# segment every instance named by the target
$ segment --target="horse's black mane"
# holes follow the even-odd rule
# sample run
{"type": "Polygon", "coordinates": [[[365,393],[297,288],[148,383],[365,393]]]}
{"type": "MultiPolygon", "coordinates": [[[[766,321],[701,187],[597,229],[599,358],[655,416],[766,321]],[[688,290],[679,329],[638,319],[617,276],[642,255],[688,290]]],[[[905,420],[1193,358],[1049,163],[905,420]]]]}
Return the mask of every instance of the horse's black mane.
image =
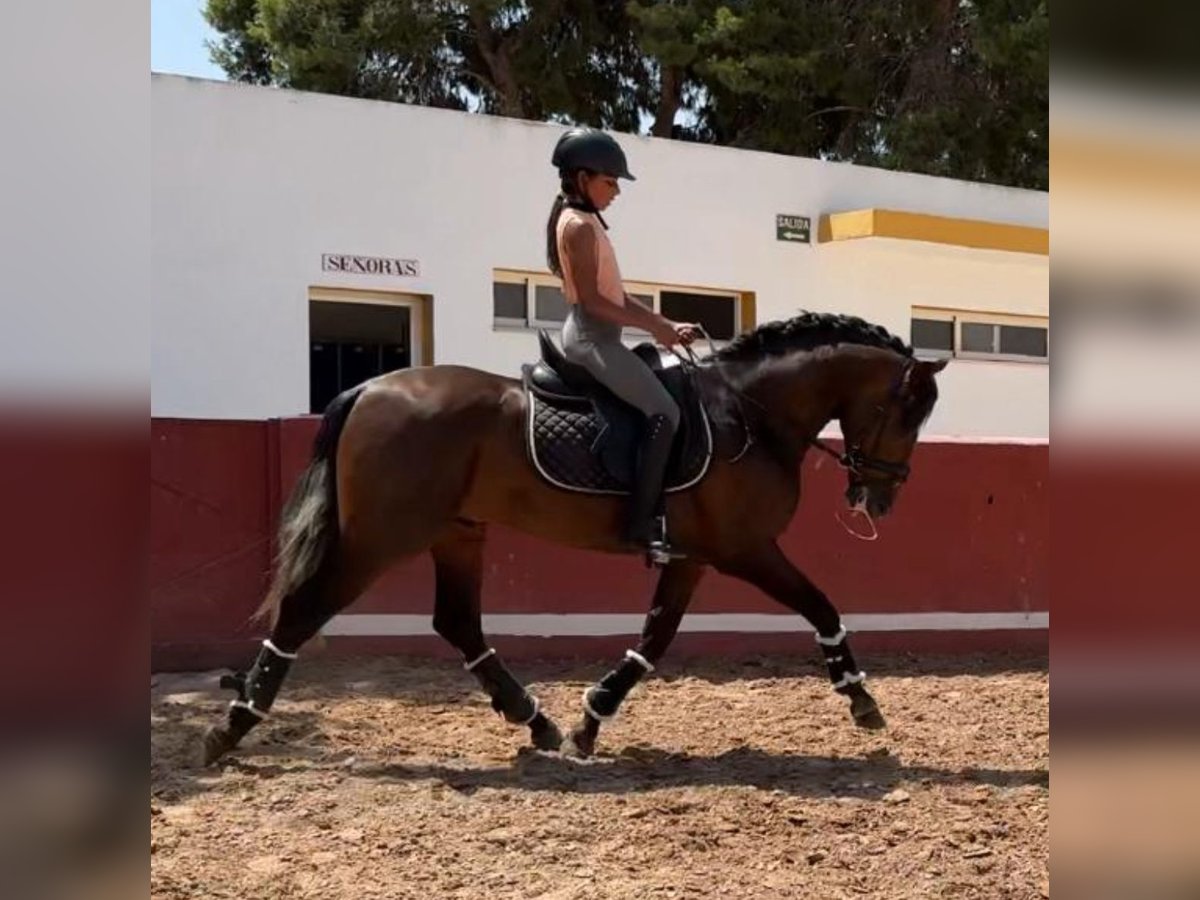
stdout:
{"type": "Polygon", "coordinates": [[[767,322],[737,337],[710,357],[718,361],[742,361],[841,343],[850,343],[889,349],[908,357],[913,356],[913,349],[881,326],[875,325],[855,316],[826,313],[804,312],[788,320],[767,322]]]}

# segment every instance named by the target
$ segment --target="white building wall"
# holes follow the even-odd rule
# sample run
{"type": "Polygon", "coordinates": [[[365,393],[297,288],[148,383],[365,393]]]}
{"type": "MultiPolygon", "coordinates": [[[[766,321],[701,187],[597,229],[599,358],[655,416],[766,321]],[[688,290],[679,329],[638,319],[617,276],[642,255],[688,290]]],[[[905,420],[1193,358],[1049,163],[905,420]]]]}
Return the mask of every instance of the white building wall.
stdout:
{"type": "MultiPolygon", "coordinates": [[[[404,291],[433,296],[436,362],[466,364],[513,376],[536,351],[534,334],[493,329],[491,283],[493,268],[544,270],[544,222],[558,182],[547,160],[561,127],[491,117],[167,76],[153,76],[153,415],[257,419],[308,411],[308,290],[312,285],[404,291]],[[420,277],[355,276],[321,271],[321,254],[330,252],[419,259],[420,277]]],[[[1047,227],[1048,196],[1038,193],[810,160],[619,135],[637,177],[606,216],[628,280],[756,292],[759,322],[790,315],[800,308],[853,312],[906,336],[912,304],[1048,314],[1048,261],[1044,258],[873,239],[826,246],[814,243],[820,214],[873,206],[1047,227]],[[778,212],[812,217],[814,244],[776,242],[774,221],[778,212]]],[[[1048,436],[1048,366],[959,360],[942,375],[943,398],[927,433],[1035,438],[1048,436]]]]}

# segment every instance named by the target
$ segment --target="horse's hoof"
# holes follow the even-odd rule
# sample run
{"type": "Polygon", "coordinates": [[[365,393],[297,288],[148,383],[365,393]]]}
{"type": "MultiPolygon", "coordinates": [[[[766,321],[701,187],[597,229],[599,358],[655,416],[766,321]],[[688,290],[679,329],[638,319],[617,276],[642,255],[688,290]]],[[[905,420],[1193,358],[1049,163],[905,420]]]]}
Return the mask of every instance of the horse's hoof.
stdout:
{"type": "Polygon", "coordinates": [[[855,722],[858,727],[867,730],[881,730],[887,728],[887,723],[881,712],[876,709],[855,718],[855,722]]]}
{"type": "Polygon", "coordinates": [[[581,760],[587,758],[587,754],[583,753],[572,738],[566,737],[560,746],[560,753],[564,758],[581,760]]]}
{"type": "Polygon", "coordinates": [[[212,727],[205,733],[203,747],[203,765],[207,767],[212,765],[236,746],[237,740],[228,730],[222,727],[212,727]]]}
{"type": "Polygon", "coordinates": [[[851,712],[855,723],[858,727],[869,730],[879,730],[886,727],[886,721],[874,700],[869,695],[861,695],[853,698],[851,706],[851,712]]]}
{"type": "Polygon", "coordinates": [[[563,740],[559,751],[565,756],[577,759],[587,759],[593,754],[595,747],[594,740],[581,729],[577,729],[568,737],[563,740]]]}
{"type": "Polygon", "coordinates": [[[558,751],[562,747],[564,739],[562,734],[558,727],[548,718],[540,716],[541,721],[534,724],[531,728],[531,740],[534,747],[539,750],[548,751],[558,751]]]}

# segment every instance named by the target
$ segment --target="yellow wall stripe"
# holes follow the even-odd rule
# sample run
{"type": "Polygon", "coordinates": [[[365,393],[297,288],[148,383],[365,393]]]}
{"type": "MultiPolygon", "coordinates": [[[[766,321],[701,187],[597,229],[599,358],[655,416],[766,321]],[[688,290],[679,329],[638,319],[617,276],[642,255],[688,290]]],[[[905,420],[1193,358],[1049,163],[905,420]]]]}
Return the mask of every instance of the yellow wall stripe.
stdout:
{"type": "Polygon", "coordinates": [[[1045,255],[1049,255],[1049,229],[995,222],[957,218],[902,211],[871,208],[823,215],[819,221],[818,242],[823,243],[870,237],[880,237],[928,242],[982,249],[1045,255]]]}

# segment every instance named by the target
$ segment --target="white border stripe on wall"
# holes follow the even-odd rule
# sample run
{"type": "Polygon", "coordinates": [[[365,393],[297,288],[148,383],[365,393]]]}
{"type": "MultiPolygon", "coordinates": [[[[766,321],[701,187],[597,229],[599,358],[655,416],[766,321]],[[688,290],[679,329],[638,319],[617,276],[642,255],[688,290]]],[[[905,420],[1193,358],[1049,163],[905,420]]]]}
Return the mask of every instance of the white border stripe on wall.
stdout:
{"type": "MultiPolygon", "coordinates": [[[[1049,629],[1049,611],[1030,612],[953,612],[846,614],[841,618],[848,630],[862,632],[1036,630],[1049,629]]],[[[483,619],[484,632],[493,635],[544,637],[634,635],[641,633],[645,618],[642,614],[580,614],[484,614],[483,619]]],[[[770,614],[712,613],[685,615],[679,631],[697,633],[811,633],[812,627],[798,615],[770,614]]],[[[335,616],[322,632],[330,636],[387,637],[433,635],[430,616],[406,614],[350,614],[335,616]]]]}

